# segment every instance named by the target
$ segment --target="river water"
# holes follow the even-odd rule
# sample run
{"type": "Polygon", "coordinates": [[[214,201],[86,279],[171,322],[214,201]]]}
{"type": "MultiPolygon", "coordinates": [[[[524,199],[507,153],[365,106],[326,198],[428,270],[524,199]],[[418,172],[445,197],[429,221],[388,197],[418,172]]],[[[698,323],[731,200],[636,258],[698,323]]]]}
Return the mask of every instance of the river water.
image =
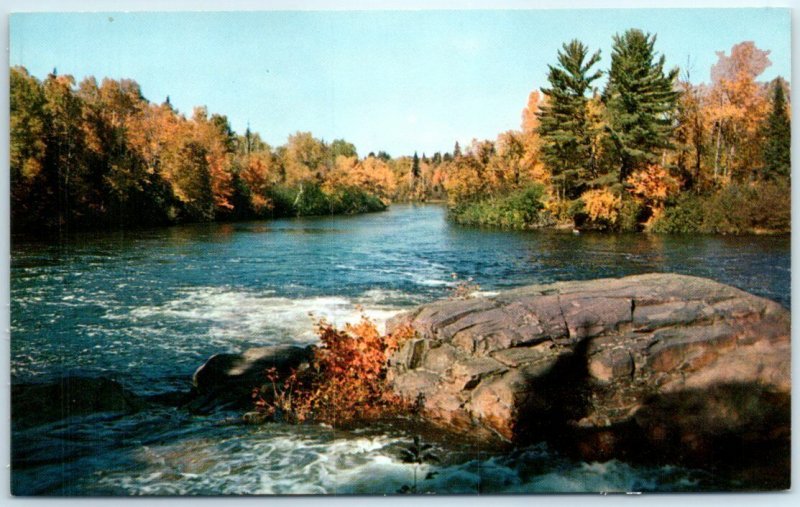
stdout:
{"type": "MultiPolygon", "coordinates": [[[[142,396],[187,389],[192,372],[212,354],[271,344],[314,342],[313,319],[323,318],[338,324],[357,320],[361,312],[381,323],[402,309],[448,296],[459,281],[471,279],[484,293],[532,283],[617,276],[658,271],[705,276],[790,305],[790,237],[749,237],[574,234],[560,231],[510,232],[458,227],[445,221],[445,208],[435,205],[394,205],[386,212],[366,215],[182,226],[135,231],[74,234],[53,242],[13,237],[11,272],[11,375],[13,383],[47,382],[65,375],[110,376],[142,396]]],[[[410,442],[414,432],[407,428],[375,427],[348,433],[322,426],[294,427],[276,424],[248,427],[216,424],[229,413],[198,416],[163,407],[124,417],[99,414],[13,432],[13,487],[16,494],[83,495],[148,494],[392,493],[414,482],[414,467],[401,462],[398,449],[410,442]]],[[[671,467],[640,467],[621,462],[587,463],[572,461],[540,445],[499,453],[428,434],[442,461],[417,467],[418,491],[444,493],[502,492],[707,490],[737,486],[708,472],[671,467]]]]}

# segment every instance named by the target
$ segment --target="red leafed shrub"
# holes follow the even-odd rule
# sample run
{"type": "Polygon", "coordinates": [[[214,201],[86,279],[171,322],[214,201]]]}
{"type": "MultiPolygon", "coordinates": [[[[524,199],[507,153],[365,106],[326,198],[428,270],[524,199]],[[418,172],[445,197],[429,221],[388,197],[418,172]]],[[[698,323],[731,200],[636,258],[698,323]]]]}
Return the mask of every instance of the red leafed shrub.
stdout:
{"type": "Polygon", "coordinates": [[[267,371],[267,378],[270,384],[254,391],[256,409],[264,415],[295,423],[313,421],[334,424],[345,424],[358,419],[373,419],[399,411],[406,404],[388,388],[386,378],[388,357],[413,335],[413,330],[404,328],[391,335],[381,335],[372,321],[363,316],[361,321],[356,324],[348,324],[341,330],[324,321],[318,322],[318,332],[321,344],[316,350],[312,367],[300,372],[294,370],[287,378],[279,379],[274,369],[267,371]]]}

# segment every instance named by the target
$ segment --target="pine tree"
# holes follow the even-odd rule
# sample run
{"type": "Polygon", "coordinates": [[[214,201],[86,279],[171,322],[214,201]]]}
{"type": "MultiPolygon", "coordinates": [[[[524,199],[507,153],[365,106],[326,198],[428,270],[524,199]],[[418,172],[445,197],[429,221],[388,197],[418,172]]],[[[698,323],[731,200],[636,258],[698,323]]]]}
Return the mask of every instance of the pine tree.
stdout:
{"type": "Polygon", "coordinates": [[[680,93],[673,86],[679,72],[677,68],[664,74],[665,56],[657,57],[654,48],[656,37],[635,28],[613,37],[612,59],[608,83],[602,96],[610,115],[611,138],[614,142],[620,167],[619,181],[624,181],[633,171],[650,163],[657,163],[662,150],[670,147],[669,141],[673,128],[672,119],[680,93]]]}
{"type": "Polygon", "coordinates": [[[415,180],[420,177],[420,160],[417,154],[417,152],[414,152],[412,163],[412,170],[411,168],[412,175],[415,180]]]}
{"type": "Polygon", "coordinates": [[[774,81],[773,88],[772,107],[765,126],[765,141],[763,153],[764,165],[764,178],[768,179],[780,176],[789,176],[791,169],[790,147],[791,143],[791,133],[790,120],[787,113],[786,100],[784,90],[784,84],[780,78],[774,81]]]}
{"type": "Polygon", "coordinates": [[[551,86],[541,90],[547,99],[538,114],[540,123],[538,129],[542,142],[542,152],[544,161],[551,171],[555,183],[559,182],[566,197],[577,198],[591,170],[592,150],[592,137],[587,120],[587,93],[591,87],[591,83],[602,75],[601,71],[591,72],[591,68],[601,59],[599,51],[589,56],[588,48],[576,39],[562,46],[562,50],[558,52],[559,67],[549,66],[548,80],[551,86]]]}

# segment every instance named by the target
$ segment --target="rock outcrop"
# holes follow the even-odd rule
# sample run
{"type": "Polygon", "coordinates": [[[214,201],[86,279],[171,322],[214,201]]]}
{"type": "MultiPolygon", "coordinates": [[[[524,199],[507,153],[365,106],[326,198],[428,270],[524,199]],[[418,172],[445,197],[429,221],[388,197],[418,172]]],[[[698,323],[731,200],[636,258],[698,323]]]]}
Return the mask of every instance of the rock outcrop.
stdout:
{"type": "Polygon", "coordinates": [[[196,370],[193,376],[194,396],[187,406],[191,411],[204,413],[216,408],[251,408],[253,402],[251,396],[252,389],[267,382],[266,371],[271,368],[275,368],[278,377],[283,378],[289,375],[291,371],[301,369],[313,359],[313,347],[302,347],[285,345],[252,348],[240,353],[223,353],[212,356],[196,370]]]}
{"type": "Polygon", "coordinates": [[[393,318],[386,327],[390,332],[402,325],[411,325],[419,334],[391,357],[389,379],[396,392],[417,404],[423,417],[443,426],[478,435],[493,435],[510,442],[555,441],[589,459],[647,457],[657,460],[715,461],[747,447],[757,453],[776,447],[788,457],[790,406],[790,313],[777,303],[710,280],[673,274],[652,274],[622,278],[558,283],[514,289],[492,297],[436,302],[393,318]]]}

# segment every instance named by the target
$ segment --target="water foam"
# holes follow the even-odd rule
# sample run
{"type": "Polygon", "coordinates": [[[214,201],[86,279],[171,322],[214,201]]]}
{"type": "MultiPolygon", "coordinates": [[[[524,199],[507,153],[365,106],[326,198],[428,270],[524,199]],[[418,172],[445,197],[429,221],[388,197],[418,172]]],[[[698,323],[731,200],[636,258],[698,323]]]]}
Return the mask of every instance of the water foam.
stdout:
{"type": "Polygon", "coordinates": [[[618,461],[595,463],[572,462],[548,452],[544,446],[536,446],[508,455],[496,455],[452,462],[442,465],[404,463],[399,456],[399,445],[408,440],[408,435],[342,435],[328,428],[267,425],[246,434],[229,435],[225,438],[200,438],[139,449],[135,456],[136,468],[105,473],[96,483],[86,485],[90,493],[165,494],[392,494],[415,485],[417,493],[480,493],[617,492],[692,489],[698,487],[687,470],[675,468],[635,468],[618,461]]]}
{"type": "Polygon", "coordinates": [[[127,317],[119,315],[109,315],[110,318],[129,318],[136,322],[164,325],[173,324],[177,321],[190,321],[207,324],[209,338],[233,340],[265,337],[282,342],[312,343],[317,339],[314,327],[315,322],[322,319],[337,326],[357,322],[362,315],[372,319],[382,332],[386,321],[402,309],[395,303],[403,298],[401,293],[371,291],[361,298],[350,298],[339,296],[319,296],[307,298],[293,299],[274,295],[274,292],[254,292],[215,287],[204,287],[182,291],[176,298],[159,305],[142,306],[132,309],[127,317]],[[395,299],[394,304],[384,304],[386,299],[395,299]]]}

